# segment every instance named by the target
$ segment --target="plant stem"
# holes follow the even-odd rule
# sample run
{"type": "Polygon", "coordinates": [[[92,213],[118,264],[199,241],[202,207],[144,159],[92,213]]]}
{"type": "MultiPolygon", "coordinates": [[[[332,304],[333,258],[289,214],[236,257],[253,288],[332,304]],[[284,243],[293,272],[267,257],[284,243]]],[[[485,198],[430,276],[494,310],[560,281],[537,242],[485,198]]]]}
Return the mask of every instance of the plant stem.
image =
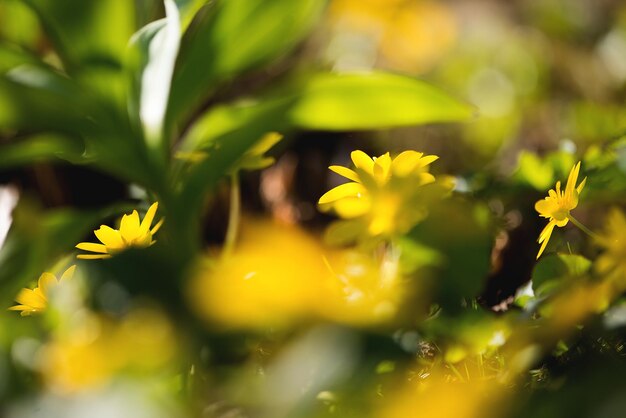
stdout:
{"type": "Polygon", "coordinates": [[[451,363],[446,363],[447,365],[459,379],[461,382],[465,382],[465,380],[464,378],[455,366],[451,363]]]}
{"type": "Polygon", "coordinates": [[[229,216],[224,248],[224,254],[227,254],[231,253],[236,242],[239,228],[241,212],[240,186],[238,173],[234,172],[231,176],[230,201],[229,216]]]}
{"type": "Polygon", "coordinates": [[[571,222],[581,230],[593,239],[598,240],[599,238],[597,234],[596,234],[581,223],[570,214],[568,217],[571,222]]]}

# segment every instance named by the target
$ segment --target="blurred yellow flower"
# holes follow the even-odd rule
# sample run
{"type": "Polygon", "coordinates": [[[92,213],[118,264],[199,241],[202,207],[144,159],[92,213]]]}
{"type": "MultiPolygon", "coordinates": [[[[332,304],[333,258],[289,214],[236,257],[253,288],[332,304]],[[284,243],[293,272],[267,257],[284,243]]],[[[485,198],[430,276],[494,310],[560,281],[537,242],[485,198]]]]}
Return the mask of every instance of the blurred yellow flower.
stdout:
{"type": "Polygon", "coordinates": [[[195,278],[188,289],[188,296],[193,306],[200,315],[213,322],[226,327],[239,328],[248,328],[289,325],[310,315],[312,306],[322,300],[320,296],[322,279],[328,271],[324,263],[323,247],[316,239],[295,226],[279,224],[269,221],[247,221],[243,223],[241,236],[232,252],[224,255],[212,265],[206,264],[199,267],[195,278]]]}
{"type": "Polygon", "coordinates": [[[374,416],[378,418],[400,418],[413,417],[444,418],[485,418],[503,416],[503,409],[508,399],[509,390],[506,384],[499,380],[478,375],[474,379],[464,373],[451,374],[443,366],[436,366],[426,371],[420,371],[417,376],[381,400],[382,406],[374,416]]]}
{"type": "Polygon", "coordinates": [[[173,356],[175,351],[175,341],[173,328],[164,316],[157,311],[146,309],[135,309],[120,321],[89,313],[74,324],[64,333],[57,335],[43,347],[39,355],[40,370],[46,383],[56,392],[65,394],[98,387],[103,385],[122,373],[153,371],[162,369],[173,356]]]}
{"type": "Polygon", "coordinates": [[[114,254],[131,247],[144,248],[154,244],[153,236],[159,229],[163,222],[162,218],[154,227],[150,228],[158,207],[158,202],[154,202],[149,208],[144,218],[141,222],[137,211],[135,210],[130,214],[126,214],[122,217],[119,230],[117,230],[105,225],[101,225],[99,229],[94,231],[95,236],[100,240],[101,244],[88,242],[83,242],[76,245],[76,248],[86,251],[92,252],[97,254],[79,254],[76,258],[83,259],[100,259],[109,258],[114,254]]]}
{"type": "Polygon", "coordinates": [[[322,318],[336,322],[362,326],[378,325],[394,319],[399,310],[404,283],[400,279],[397,256],[387,255],[379,262],[354,250],[341,251],[328,249],[316,238],[296,226],[269,221],[255,221],[247,220],[243,224],[241,237],[233,251],[222,255],[216,260],[207,260],[199,266],[187,289],[187,295],[192,306],[199,315],[211,323],[227,329],[243,329],[288,327],[313,318],[322,318]]]}
{"type": "Polygon", "coordinates": [[[626,217],[622,211],[616,208],[612,208],[608,216],[604,230],[596,239],[597,243],[605,250],[597,259],[595,265],[597,271],[601,274],[614,274],[616,279],[621,283],[626,284],[626,217]]]}
{"type": "MultiPolygon", "coordinates": [[[[361,36],[372,49],[382,57],[383,65],[398,70],[414,73],[424,73],[437,64],[454,45],[458,37],[458,23],[451,8],[440,2],[429,0],[408,1],[402,0],[332,0],[329,10],[329,18],[335,29],[339,41],[344,43],[348,40],[354,39],[354,35],[361,36]],[[353,36],[341,37],[346,33],[353,36]]],[[[346,44],[344,49],[350,53],[343,53],[349,55],[356,52],[348,46],[352,44],[346,44]]],[[[362,41],[357,45],[363,45],[362,41]]]]}
{"type": "Polygon", "coordinates": [[[538,241],[541,246],[536,258],[540,257],[546,247],[555,226],[562,227],[566,225],[570,220],[576,225],[586,230],[571,216],[570,211],[577,207],[580,194],[586,182],[586,177],[577,187],[576,184],[580,169],[580,161],[570,170],[565,190],[561,191],[561,182],[557,181],[555,189],[548,190],[549,195],[542,200],[536,202],[535,209],[541,217],[548,218],[549,222],[540,234],[538,241]]]}
{"type": "MultiPolygon", "coordinates": [[[[336,322],[357,326],[374,326],[389,323],[399,316],[407,285],[399,270],[399,255],[390,250],[384,255],[382,260],[378,260],[368,254],[353,250],[330,252],[327,259],[329,272],[322,281],[323,286],[324,302],[317,305],[317,309],[320,315],[336,322]]],[[[413,299],[413,303],[420,302],[413,299]]]]}
{"type": "Polygon", "coordinates": [[[439,182],[428,172],[430,164],[439,158],[434,155],[427,155],[414,151],[405,151],[392,159],[389,152],[373,159],[362,151],[358,150],[351,153],[351,158],[355,166],[354,170],[340,166],[330,166],[330,170],[352,181],[338,186],[323,194],[318,203],[321,211],[333,211],[343,219],[357,219],[362,222],[354,225],[358,235],[361,229],[370,236],[386,236],[407,231],[427,215],[427,203],[434,197],[441,197],[452,189],[452,182],[444,175],[439,182]],[[428,185],[436,186],[427,189],[423,187],[428,185]]]}
{"type": "Polygon", "coordinates": [[[72,277],[74,273],[76,266],[72,265],[64,272],[58,280],[54,274],[45,271],[38,279],[38,286],[34,289],[23,288],[18,294],[14,300],[19,303],[8,310],[20,311],[21,316],[27,316],[45,311],[48,306],[48,302],[52,289],[72,277]]]}

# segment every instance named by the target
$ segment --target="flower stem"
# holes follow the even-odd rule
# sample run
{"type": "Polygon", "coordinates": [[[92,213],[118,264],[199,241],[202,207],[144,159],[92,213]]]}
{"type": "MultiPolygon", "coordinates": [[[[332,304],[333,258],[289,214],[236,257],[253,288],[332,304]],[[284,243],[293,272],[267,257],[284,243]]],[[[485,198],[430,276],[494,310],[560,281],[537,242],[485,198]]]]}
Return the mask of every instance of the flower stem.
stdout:
{"type": "Polygon", "coordinates": [[[596,234],[581,223],[570,214],[568,217],[571,222],[581,230],[593,239],[598,241],[598,235],[596,234]]]}
{"type": "Polygon", "coordinates": [[[227,254],[231,253],[236,242],[240,222],[241,212],[240,186],[238,173],[234,172],[231,176],[230,201],[228,225],[225,239],[224,250],[224,254],[227,254]]]}

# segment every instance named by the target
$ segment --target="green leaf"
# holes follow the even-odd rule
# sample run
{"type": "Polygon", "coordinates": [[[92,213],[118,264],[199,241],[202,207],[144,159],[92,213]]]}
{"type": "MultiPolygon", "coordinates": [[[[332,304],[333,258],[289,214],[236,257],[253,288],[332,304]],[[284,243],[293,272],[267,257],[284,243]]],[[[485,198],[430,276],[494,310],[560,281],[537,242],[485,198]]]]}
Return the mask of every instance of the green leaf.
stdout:
{"type": "Polygon", "coordinates": [[[2,18],[2,23],[0,26],[0,39],[7,42],[27,49],[33,51],[37,49],[39,41],[41,42],[42,29],[37,17],[29,7],[21,0],[3,0],[0,4],[0,15],[2,18]]]}
{"type": "Polygon", "coordinates": [[[416,79],[378,72],[373,73],[343,74],[327,73],[319,74],[279,88],[257,100],[244,100],[231,104],[218,106],[203,114],[191,128],[181,144],[181,149],[188,152],[211,145],[216,138],[229,132],[244,128],[248,123],[263,114],[276,113],[271,118],[280,122],[269,130],[280,131],[298,128],[325,130],[353,130],[376,129],[440,122],[453,122],[466,120],[474,114],[472,108],[457,101],[434,87],[416,79]]]}
{"type": "Polygon", "coordinates": [[[178,115],[190,115],[199,103],[219,82],[233,77],[243,72],[260,66],[283,55],[295,46],[310,30],[318,18],[325,4],[324,0],[220,0],[206,10],[198,21],[185,36],[174,78],[170,101],[169,118],[170,122],[178,122],[178,115]]]}
{"type": "Polygon", "coordinates": [[[591,261],[581,255],[569,254],[553,254],[542,257],[536,265],[531,275],[533,290],[536,296],[544,296],[563,284],[565,279],[577,278],[586,274],[589,270],[591,266],[591,261]]]}
{"type": "Polygon", "coordinates": [[[48,129],[63,132],[75,133],[87,130],[91,125],[85,117],[91,106],[78,89],[71,81],[53,73],[37,67],[27,66],[19,66],[0,78],[0,128],[35,130],[41,130],[48,129]]]}
{"type": "Polygon", "coordinates": [[[455,122],[469,120],[474,113],[473,108],[456,100],[439,89],[419,80],[408,77],[379,72],[369,73],[321,74],[313,77],[305,82],[294,93],[297,99],[286,115],[292,125],[307,129],[328,130],[346,130],[377,129],[443,122],[455,122]]]}
{"type": "Polygon", "coordinates": [[[102,0],[94,1],[72,0],[25,0],[35,11],[55,44],[57,51],[70,67],[70,72],[82,65],[120,65],[124,57],[128,41],[135,30],[134,2],[126,0],[102,0]]]}
{"type": "Polygon", "coordinates": [[[180,12],[181,26],[184,30],[188,27],[191,22],[201,8],[208,3],[208,0],[176,0],[176,4],[180,12]]]}
{"type": "Polygon", "coordinates": [[[179,167],[171,181],[179,191],[178,195],[169,205],[173,213],[169,215],[170,225],[173,229],[173,222],[181,222],[176,229],[188,239],[193,240],[199,229],[198,220],[201,208],[208,193],[214,189],[219,181],[232,169],[237,161],[265,134],[283,126],[282,116],[284,107],[283,103],[267,103],[262,106],[257,107],[254,112],[247,115],[246,124],[237,129],[225,132],[214,139],[212,147],[207,150],[205,158],[200,162],[187,167],[187,172],[179,167]]]}
{"type": "MultiPolygon", "coordinates": [[[[489,210],[482,205],[468,202],[460,199],[450,198],[431,208],[429,216],[425,221],[413,229],[407,237],[433,249],[440,255],[434,266],[430,267],[435,274],[432,283],[435,301],[450,312],[459,312],[461,308],[461,301],[475,298],[482,289],[490,269],[490,260],[493,241],[492,222],[489,210]]],[[[421,274],[419,270],[415,275],[417,279],[421,280],[429,275],[421,274]]]]}
{"type": "Polygon", "coordinates": [[[553,185],[554,171],[551,165],[547,162],[540,159],[537,155],[527,151],[522,151],[519,156],[518,167],[515,176],[521,181],[528,184],[537,190],[544,191],[550,188],[553,185]]]}
{"type": "Polygon", "coordinates": [[[127,0],[100,0],[96,1],[66,0],[51,1],[45,0],[25,0],[38,15],[47,35],[47,39],[52,43],[65,71],[80,85],[92,94],[97,94],[101,100],[113,104],[119,109],[126,109],[128,80],[124,67],[129,39],[135,31],[135,2],[127,0]]]}
{"type": "Polygon", "coordinates": [[[13,44],[0,43],[0,74],[3,74],[15,67],[25,64],[30,65],[41,65],[40,61],[36,56],[25,50],[13,44]]]}
{"type": "MultiPolygon", "coordinates": [[[[247,101],[217,106],[212,108],[201,116],[191,127],[181,142],[180,149],[187,152],[204,149],[213,145],[216,139],[231,132],[239,130],[245,130],[246,126],[262,115],[275,114],[272,118],[278,120],[277,115],[287,111],[289,103],[284,100],[278,99],[277,100],[260,102],[256,101],[247,101]]],[[[270,130],[278,130],[279,126],[286,128],[286,122],[282,118],[275,128],[270,130]]]]}
{"type": "Polygon", "coordinates": [[[0,167],[5,169],[41,161],[53,160],[57,158],[77,162],[81,159],[85,149],[82,140],[65,136],[49,134],[38,135],[10,144],[0,146],[0,167]]]}
{"type": "Polygon", "coordinates": [[[132,42],[140,56],[141,75],[138,111],[148,145],[152,148],[157,148],[161,145],[163,123],[170,91],[171,80],[180,43],[181,31],[178,9],[172,0],[165,0],[166,18],[159,20],[148,25],[141,30],[133,37],[132,42]]]}

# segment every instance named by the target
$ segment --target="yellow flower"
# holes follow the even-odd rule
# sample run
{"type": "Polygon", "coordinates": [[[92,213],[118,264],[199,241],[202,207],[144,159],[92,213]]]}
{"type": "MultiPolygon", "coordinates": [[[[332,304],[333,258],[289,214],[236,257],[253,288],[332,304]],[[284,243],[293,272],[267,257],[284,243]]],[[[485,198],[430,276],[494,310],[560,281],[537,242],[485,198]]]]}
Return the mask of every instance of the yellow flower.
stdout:
{"type": "Polygon", "coordinates": [[[561,182],[557,180],[555,190],[549,190],[547,197],[542,200],[536,202],[535,209],[541,217],[548,218],[549,222],[540,234],[538,241],[541,245],[537,258],[541,256],[550,238],[552,232],[555,226],[562,227],[566,225],[571,220],[578,226],[578,222],[574,220],[570,213],[570,211],[577,207],[579,196],[586,182],[586,177],[577,187],[576,184],[580,169],[580,161],[570,170],[565,190],[561,191],[561,182]]]}
{"type": "Polygon", "coordinates": [[[311,316],[314,309],[327,299],[320,294],[322,280],[328,273],[324,260],[324,248],[315,238],[296,226],[284,225],[269,221],[247,221],[242,224],[241,237],[233,251],[212,264],[206,263],[200,265],[194,278],[190,283],[187,293],[192,305],[201,316],[223,327],[237,329],[273,327],[279,328],[291,325],[311,316]]]}
{"type": "Polygon", "coordinates": [[[161,226],[163,222],[162,218],[151,230],[150,228],[158,207],[158,202],[154,202],[148,210],[144,218],[141,222],[137,211],[135,210],[130,214],[126,214],[122,217],[119,230],[117,230],[105,225],[101,225],[99,229],[94,231],[95,236],[100,240],[101,244],[96,243],[84,242],[77,244],[76,248],[83,250],[92,252],[97,254],[79,254],[76,258],[83,259],[100,259],[109,258],[114,254],[131,247],[144,248],[154,244],[153,236],[161,226]]]}
{"type": "Polygon", "coordinates": [[[266,153],[280,141],[283,137],[282,135],[276,132],[270,132],[263,136],[260,140],[243,155],[236,165],[236,170],[260,170],[269,167],[275,162],[275,158],[265,156],[266,153]]]}
{"type": "Polygon", "coordinates": [[[76,266],[74,265],[65,270],[58,281],[54,274],[45,271],[38,279],[38,286],[34,289],[23,288],[18,294],[14,300],[19,303],[8,310],[21,311],[21,316],[28,316],[45,311],[48,305],[48,300],[52,289],[64,281],[69,279],[73,276],[76,266]]]}
{"type": "Polygon", "coordinates": [[[176,351],[176,341],[174,329],[165,316],[159,312],[144,308],[139,308],[132,311],[120,321],[91,313],[77,317],[71,327],[55,334],[40,350],[38,366],[44,381],[55,393],[66,394],[103,387],[117,377],[127,373],[146,374],[161,370],[169,364],[176,351]]]}
{"type": "Polygon", "coordinates": [[[626,284],[626,217],[623,212],[614,207],[608,215],[604,232],[596,238],[597,243],[605,250],[603,254],[598,257],[596,261],[596,270],[602,274],[614,274],[622,283],[626,284]]]}
{"type": "MultiPolygon", "coordinates": [[[[388,153],[372,158],[358,149],[350,154],[355,166],[354,170],[340,166],[330,166],[330,170],[350,180],[350,182],[335,187],[321,197],[318,203],[322,211],[332,210],[340,217],[346,219],[357,219],[365,223],[365,232],[371,236],[388,235],[405,232],[426,216],[425,204],[433,197],[432,193],[426,193],[422,186],[436,185],[439,191],[449,192],[453,185],[447,180],[437,182],[434,176],[428,172],[430,164],[439,158],[414,151],[405,151],[392,159],[388,153]]],[[[355,224],[356,229],[360,228],[355,224]]]]}

